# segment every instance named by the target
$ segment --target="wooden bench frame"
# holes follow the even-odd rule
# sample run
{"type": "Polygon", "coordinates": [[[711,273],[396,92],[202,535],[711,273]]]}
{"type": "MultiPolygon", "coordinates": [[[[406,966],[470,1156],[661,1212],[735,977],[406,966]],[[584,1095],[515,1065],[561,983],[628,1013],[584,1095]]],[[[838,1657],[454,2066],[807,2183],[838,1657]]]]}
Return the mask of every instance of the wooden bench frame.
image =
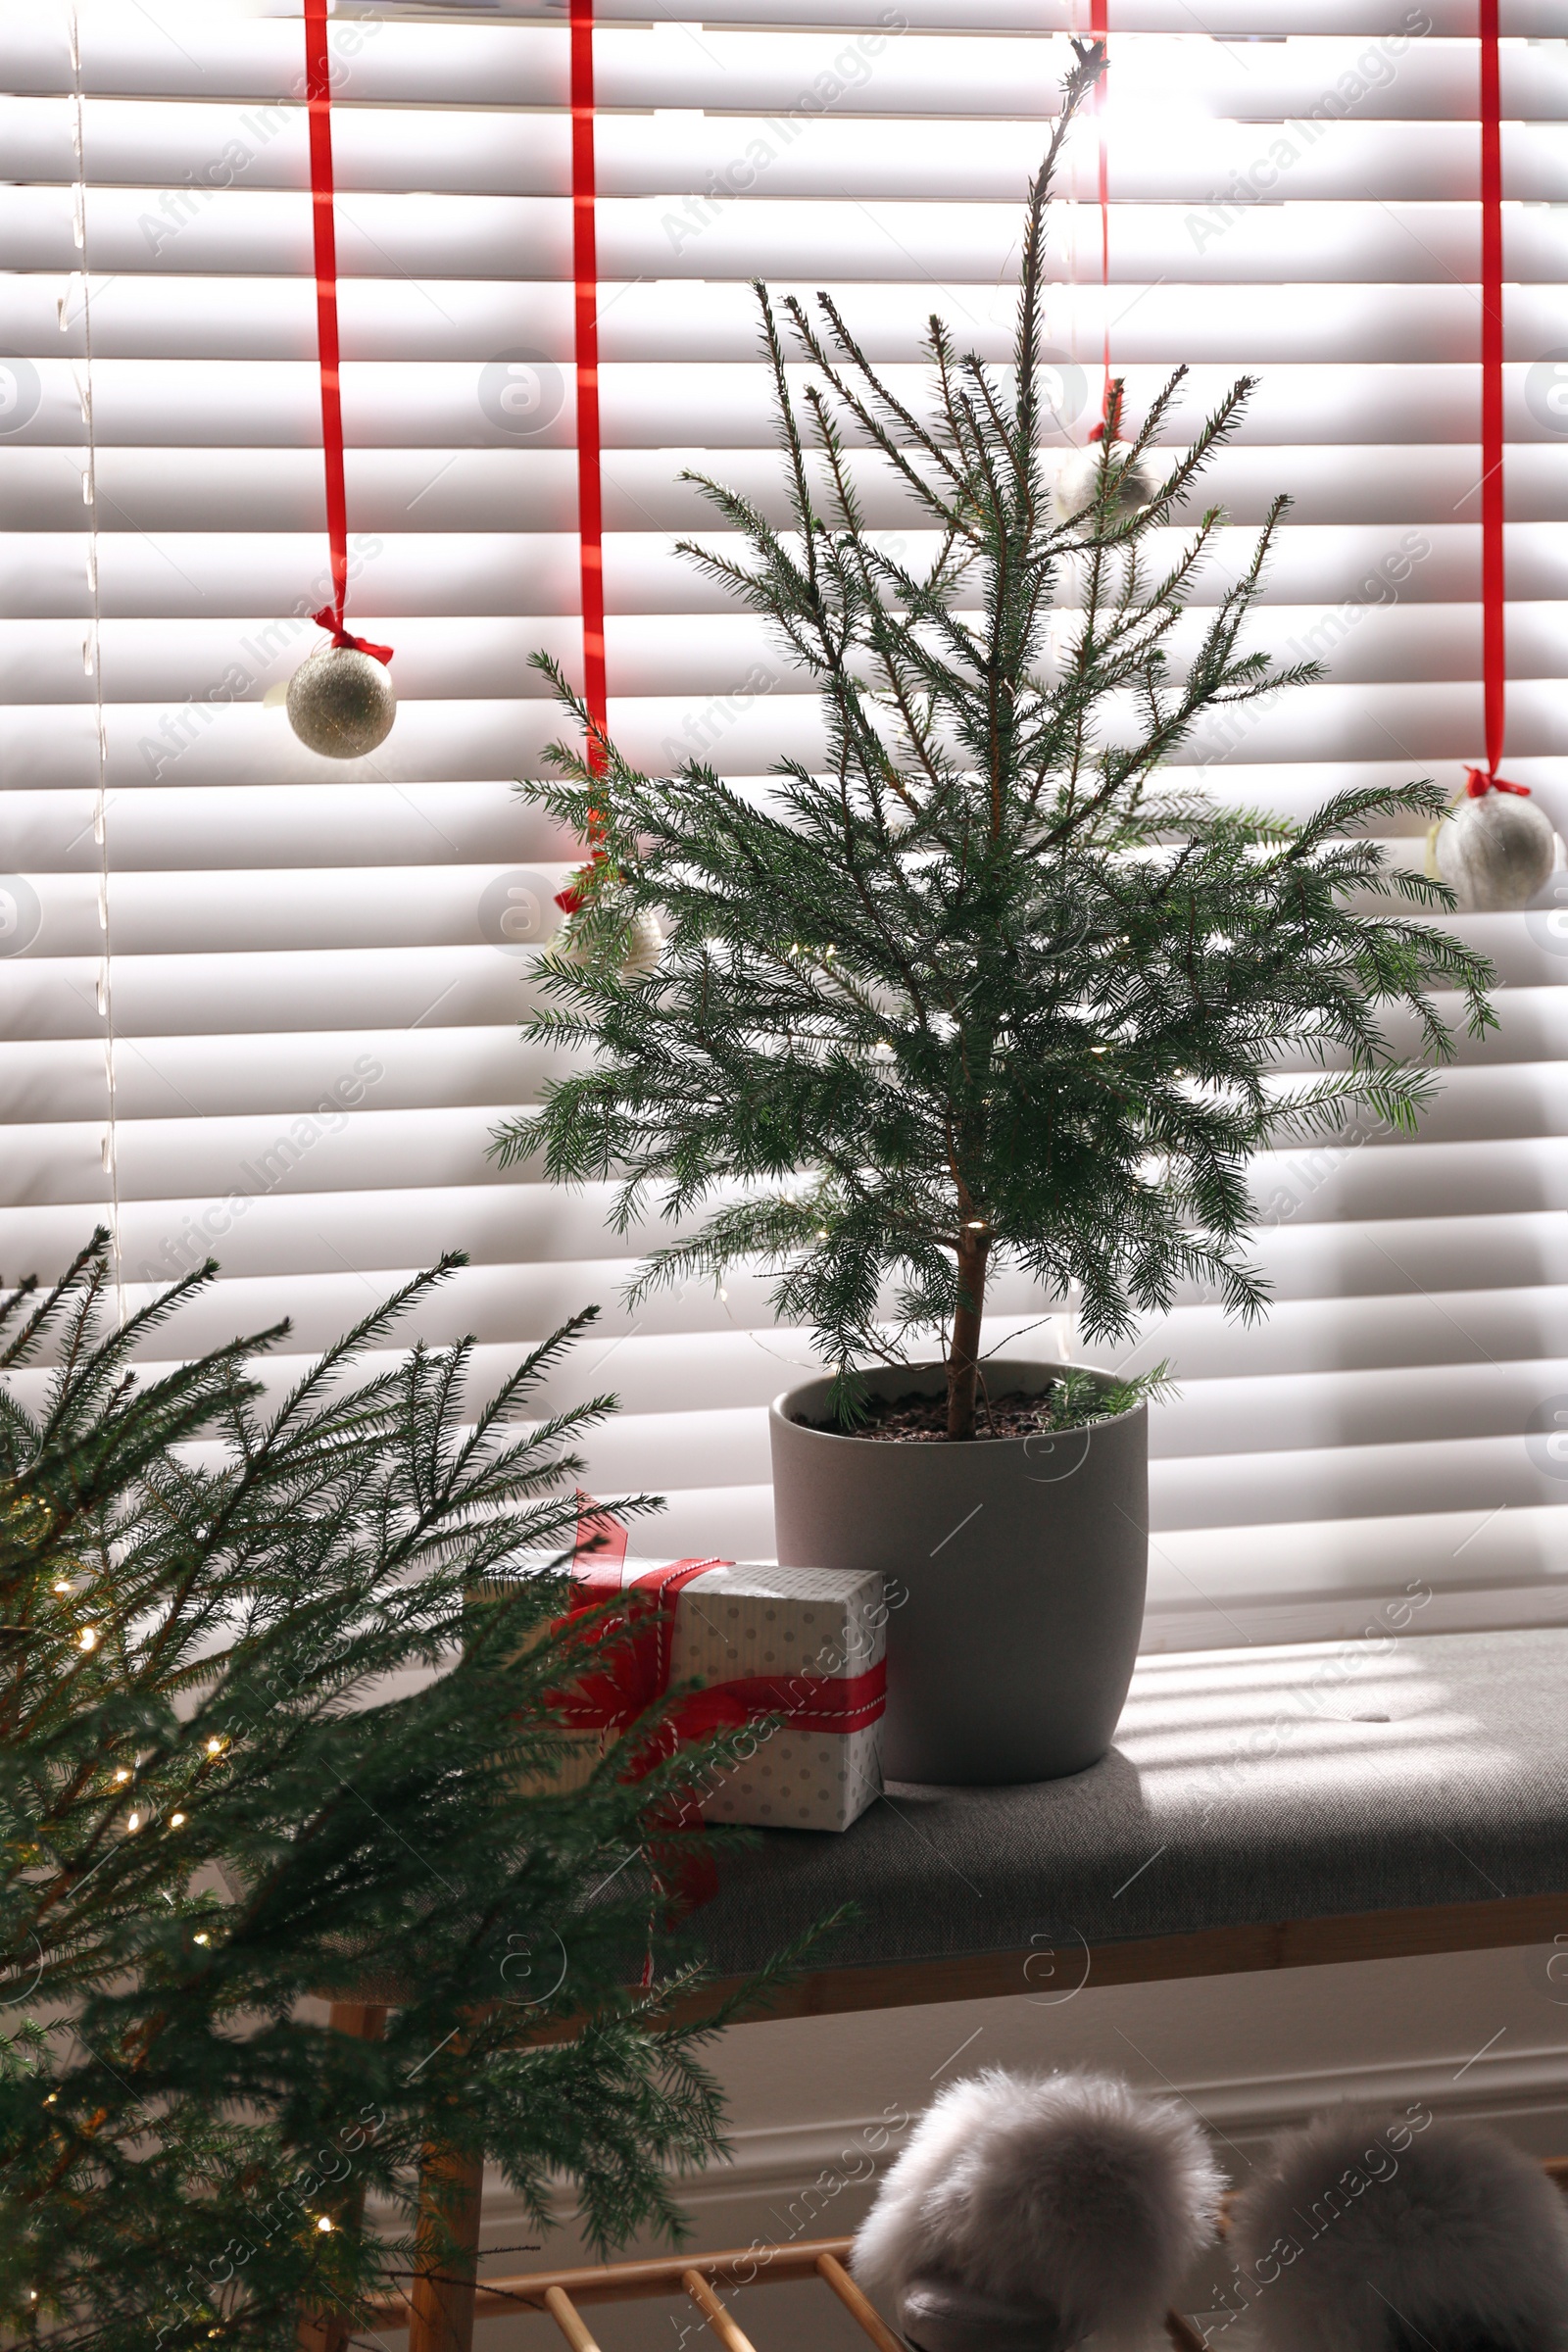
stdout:
{"type": "MultiPolygon", "coordinates": [[[[1084,1984],[1102,1986],[1545,1943],[1568,1929],[1568,1895],[1554,1894],[1202,1930],[1192,1934],[1083,1946],[1084,1984]]],[[[431,2273],[416,2278],[409,2300],[388,2308],[384,2328],[409,2329],[408,2352],[471,2352],[473,2319],[522,2308],[550,2310],[576,2352],[598,2352],[589,2333],[572,2336],[562,2313],[573,2300],[608,2300],[665,2291],[691,2275],[704,2280],[759,2254],[731,2254],[626,2264],[476,2284],[468,2278],[431,2273]],[[561,2311],[543,2299],[553,2285],[564,2300],[561,2311]]],[[[772,1995],[755,2022],[1016,1995],[1041,1990],[1039,1950],[969,1955],[812,1972],[772,1995]]],[[[845,2300],[882,2352],[906,2352],[841,2270],[848,2238],[769,2250],[768,2279],[819,2275],[845,2300]]],[[[438,2213],[468,2264],[476,2264],[480,2223],[479,2169],[442,2165],[438,2151],[430,2151],[426,2165],[425,2210],[438,2213]]],[[[350,2332],[333,2321],[301,2319],[299,2352],[346,2352],[350,2332]]],[[[379,2032],[383,2011],[366,2003],[333,2003],[331,2023],[356,2035],[379,2032]]],[[[687,2285],[728,2352],[752,2352],[745,2338],[722,2312],[716,2319],[687,2285]]],[[[1166,2320],[1172,2342],[1189,2350],[1200,2341],[1176,2315],[1166,2320]]],[[[1567,2157],[1545,2168],[1568,2190],[1567,2157]]]]}
{"type": "MultiPolygon", "coordinates": [[[[1097,1987],[1550,1943],[1560,1933],[1568,1941],[1568,1892],[1461,1902],[1429,1907],[1226,1926],[1156,1937],[1075,1944],[1063,1938],[1049,1963],[1060,1965],[1063,1983],[1081,1973],[1083,1985],[1097,1987]]],[[[949,1956],[814,1971],[770,1994],[764,2021],[1041,1993],[1047,1989],[1047,1955],[1037,1946],[1026,1950],[949,1956]]],[[[726,1984],[709,1991],[714,2001],[736,1987],[726,1984]]]]}

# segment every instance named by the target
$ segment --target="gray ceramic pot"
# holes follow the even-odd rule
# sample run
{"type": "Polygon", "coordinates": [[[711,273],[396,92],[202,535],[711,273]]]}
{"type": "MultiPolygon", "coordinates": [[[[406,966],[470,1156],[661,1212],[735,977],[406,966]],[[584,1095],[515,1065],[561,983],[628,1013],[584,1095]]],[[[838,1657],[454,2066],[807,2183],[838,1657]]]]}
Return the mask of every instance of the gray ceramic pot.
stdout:
{"type": "MultiPolygon", "coordinates": [[[[1147,1410],[1144,1406],[1081,1431],[1056,1436],[928,1444],[864,1440],[804,1426],[827,1416],[828,1381],[823,1378],[776,1397],[769,1413],[777,1549],[780,1563],[881,1571],[889,1582],[889,1691],[883,1765],[890,1778],[944,1784],[997,1785],[1052,1779],[1083,1770],[1103,1754],[1112,1737],[1131,1678],[1144,1613],[1148,1544],[1147,1410]]],[[[877,1394],[941,1393],[941,1366],[880,1368],[867,1376],[877,1394]]],[[[1006,1363],[1007,1385],[1037,1392],[1066,1368],[1053,1363],[1006,1363]]]]}

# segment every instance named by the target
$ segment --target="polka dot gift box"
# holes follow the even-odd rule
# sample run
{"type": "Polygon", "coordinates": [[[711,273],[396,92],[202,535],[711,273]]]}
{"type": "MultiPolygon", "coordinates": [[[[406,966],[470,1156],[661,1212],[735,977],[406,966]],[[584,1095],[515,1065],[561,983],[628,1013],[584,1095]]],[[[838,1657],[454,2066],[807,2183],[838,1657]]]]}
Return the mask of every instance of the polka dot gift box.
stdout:
{"type": "Polygon", "coordinates": [[[700,1808],[709,1820],[770,1828],[842,1832],[852,1824],[881,1790],[880,1753],[885,1694],[885,1602],[879,1574],[709,1559],[642,1560],[624,1557],[625,1533],[602,1518],[583,1521],[572,1581],[579,1608],[595,1607],[617,1594],[632,1596],[641,1631],[630,1643],[619,1645],[612,1671],[586,1676],[564,1711],[596,1756],[650,1703],[670,1690],[686,1691],[674,1710],[677,1735],[694,1740],[717,1729],[759,1724],[755,1747],[733,1770],[716,1775],[700,1808]]]}

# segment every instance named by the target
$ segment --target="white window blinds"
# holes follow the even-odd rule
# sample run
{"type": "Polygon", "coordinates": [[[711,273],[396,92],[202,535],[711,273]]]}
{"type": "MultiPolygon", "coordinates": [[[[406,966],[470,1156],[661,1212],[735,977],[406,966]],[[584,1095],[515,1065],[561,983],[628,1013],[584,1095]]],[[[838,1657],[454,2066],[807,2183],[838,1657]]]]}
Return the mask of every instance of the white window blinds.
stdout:
{"type": "MultiPolygon", "coordinates": [[[[299,8],[40,3],[0,21],[0,510],[5,606],[0,692],[1,1272],[50,1271],[110,1220],[130,1300],[213,1251],[225,1279],[179,1327],[182,1348],[291,1314],[301,1349],[327,1340],[406,1271],[456,1246],[472,1258],[429,1325],[508,1357],[590,1298],[606,1312],[561,1394],[615,1387],[624,1408],[593,1447],[596,1489],[667,1494],[661,1547],[764,1555],[772,1548],[764,1404],[807,1356],[800,1335],[770,1329],[760,1280],[621,1308],[626,1259],[592,1196],[564,1196],[486,1158],[497,1118],[538,1096],[542,1065],[516,1039],[539,918],[572,855],[512,793],[557,726],[525,656],[543,644],[579,668],[567,31],[560,6],[338,6],[331,32],[353,628],[396,647],[397,728],[371,758],[335,764],[305,752],[269,697],[314,645],[326,569],[299,8]]],[[[1055,229],[1051,327],[1072,438],[1094,419],[1103,331],[1135,414],[1174,363],[1189,361],[1194,416],[1243,369],[1263,378],[1243,437],[1212,476],[1241,542],[1278,489],[1293,493],[1263,632],[1273,651],[1325,658],[1332,679],[1192,747],[1217,793],[1299,811],[1336,786],[1431,772],[1454,789],[1481,746],[1477,42],[1468,0],[1110,0],[1108,288],[1089,127],[1055,229]]],[[[1018,206],[1078,18],[1048,0],[723,0],[700,23],[623,0],[594,37],[607,653],[612,728],[649,765],[701,750],[738,779],[818,743],[815,708],[749,619],[720,608],[670,548],[707,514],[674,477],[692,463],[768,500],[777,478],[748,279],[834,288],[879,361],[906,366],[933,307],[989,357],[1005,357],[1018,206]]],[[[1418,1139],[1281,1154],[1258,1168],[1259,1245],[1277,1305],[1252,1332],[1195,1298],[1146,1342],[1182,1379],[1152,1427],[1152,1643],[1565,1615],[1568,1605],[1568,915],[1554,905],[1457,924],[1499,967],[1501,1035],[1463,1054],[1418,1139]]],[[[1568,474],[1568,51],[1546,0],[1506,0],[1502,43],[1510,773],[1568,826],[1562,640],[1568,474]]],[[[909,518],[868,469],[873,519],[897,532],[909,518]]],[[[1041,1306],[1016,1287],[996,1299],[1020,1331],[1041,1306]]]]}

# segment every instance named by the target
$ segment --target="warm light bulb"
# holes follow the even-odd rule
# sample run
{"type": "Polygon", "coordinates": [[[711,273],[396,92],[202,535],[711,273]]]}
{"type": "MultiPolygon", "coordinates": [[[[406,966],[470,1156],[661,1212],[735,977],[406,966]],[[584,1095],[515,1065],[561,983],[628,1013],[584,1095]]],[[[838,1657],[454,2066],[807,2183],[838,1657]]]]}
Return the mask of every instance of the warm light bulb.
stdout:
{"type": "Polygon", "coordinates": [[[134,1833],[139,1829],[140,1823],[139,1813],[133,1811],[127,1818],[127,1831],[134,1833]]]}
{"type": "Polygon", "coordinates": [[[132,1776],[128,1769],[121,1768],[116,1771],[114,1778],[117,1785],[121,1785],[129,1781],[132,1776]]]}
{"type": "Polygon", "coordinates": [[[176,1828],[182,1826],[187,1818],[183,1812],[176,1811],[170,1816],[171,1826],[176,1828]]]}
{"type": "Polygon", "coordinates": [[[323,2215],[318,2217],[317,2225],[318,2232],[329,2233],[333,2226],[329,2217],[323,2215]]]}
{"type": "Polygon", "coordinates": [[[197,1934],[194,1938],[195,1943],[202,1946],[210,1945],[211,1938],[207,1933],[203,1932],[197,1934]]]}
{"type": "Polygon", "coordinates": [[[69,1594],[73,1589],[72,1585],[67,1581],[61,1580],[54,1583],[53,1590],[58,1594],[69,1594]]]}
{"type": "Polygon", "coordinates": [[[78,1638],[78,1642],[81,1649],[85,1652],[89,1652],[96,1647],[98,1641],[98,1635],[95,1629],[88,1627],[81,1629],[78,1638]]]}
{"type": "Polygon", "coordinates": [[[217,1738],[211,1738],[207,1743],[207,1753],[213,1755],[221,1752],[223,1741],[217,1738]]]}

